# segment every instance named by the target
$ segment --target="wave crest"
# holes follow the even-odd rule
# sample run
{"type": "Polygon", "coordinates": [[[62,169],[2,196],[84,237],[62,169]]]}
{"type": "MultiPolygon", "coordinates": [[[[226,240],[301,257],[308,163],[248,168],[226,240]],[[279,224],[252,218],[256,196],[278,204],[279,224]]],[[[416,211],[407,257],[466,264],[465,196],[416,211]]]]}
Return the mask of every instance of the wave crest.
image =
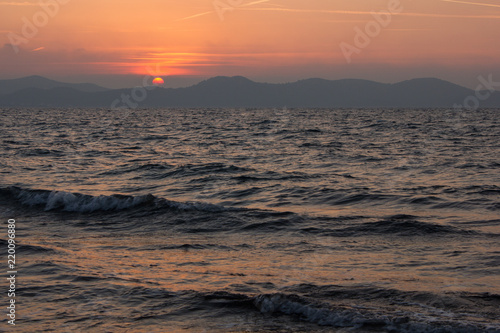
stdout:
{"type": "Polygon", "coordinates": [[[188,202],[177,202],[157,197],[151,194],[136,196],[118,194],[93,196],[84,194],[61,191],[56,191],[25,189],[13,187],[0,189],[0,194],[7,198],[14,199],[24,205],[35,207],[42,207],[46,211],[60,210],[69,212],[90,213],[98,211],[118,211],[133,208],[140,206],[151,205],[160,208],[183,210],[209,211],[214,212],[228,209],[221,206],[206,203],[188,202]]]}

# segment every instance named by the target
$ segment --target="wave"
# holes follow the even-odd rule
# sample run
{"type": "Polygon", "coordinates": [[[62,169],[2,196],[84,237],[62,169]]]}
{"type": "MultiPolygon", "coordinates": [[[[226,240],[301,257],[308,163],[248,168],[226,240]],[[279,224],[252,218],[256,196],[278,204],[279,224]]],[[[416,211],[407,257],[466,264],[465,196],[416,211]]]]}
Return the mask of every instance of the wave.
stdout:
{"type": "MultiPolygon", "coordinates": [[[[477,235],[482,233],[477,231],[462,229],[462,228],[449,225],[444,225],[436,223],[419,221],[416,216],[401,214],[397,214],[375,222],[351,223],[346,227],[331,228],[326,225],[322,228],[306,226],[301,228],[301,232],[308,234],[315,234],[330,237],[353,237],[376,236],[392,236],[409,237],[436,236],[477,235]]],[[[357,216],[353,220],[362,220],[367,218],[357,216]]],[[[337,223],[334,219],[331,223],[337,223]]]]}
{"type": "Polygon", "coordinates": [[[152,163],[141,164],[139,163],[127,163],[110,170],[99,173],[99,176],[109,176],[122,175],[132,173],[140,173],[140,178],[157,179],[173,178],[194,177],[205,177],[206,175],[229,174],[240,174],[246,172],[255,171],[252,169],[236,166],[231,164],[219,163],[186,164],[177,165],[152,163]]]}
{"type": "MultiPolygon", "coordinates": [[[[223,231],[242,232],[297,232],[333,237],[345,237],[384,236],[389,235],[405,237],[428,236],[478,235],[483,233],[456,226],[420,221],[418,217],[404,214],[394,215],[378,221],[361,222],[367,218],[356,216],[349,217],[349,225],[342,225],[348,217],[336,218],[303,215],[285,211],[264,210],[225,206],[201,202],[177,202],[149,194],[137,196],[119,194],[94,196],[85,194],[57,191],[9,187],[0,189],[0,201],[13,201],[17,204],[49,212],[72,212],[81,214],[123,212],[127,215],[127,220],[132,222],[137,221],[136,216],[153,215],[159,217],[153,220],[174,226],[183,232],[194,233],[223,231]],[[170,211],[187,212],[189,216],[171,215],[170,211]],[[195,214],[197,212],[218,214],[195,214]]],[[[114,219],[109,222],[115,221],[123,222],[123,219],[114,219]]]]}
{"type": "Polygon", "coordinates": [[[24,189],[17,187],[10,187],[6,188],[0,188],[0,195],[7,200],[13,199],[21,204],[32,207],[41,207],[46,211],[60,211],[84,213],[90,213],[98,211],[118,211],[125,210],[141,206],[148,206],[158,208],[172,209],[190,211],[204,211],[215,212],[229,210],[223,206],[196,202],[178,202],[172,201],[149,194],[138,196],[134,196],[118,194],[93,196],[84,194],[61,191],[55,191],[31,189],[24,189]]]}
{"type": "Polygon", "coordinates": [[[495,185],[483,185],[481,186],[470,186],[465,188],[464,190],[467,191],[467,194],[471,194],[490,195],[500,195],[500,187],[495,185]]]}
{"type": "Polygon", "coordinates": [[[499,332],[499,325],[484,325],[467,322],[461,322],[431,315],[409,312],[405,312],[391,316],[384,312],[375,310],[370,311],[347,307],[333,307],[328,305],[315,303],[295,295],[272,294],[268,295],[260,295],[255,300],[256,307],[264,314],[282,314],[294,316],[301,320],[324,326],[330,326],[340,328],[345,328],[391,332],[405,332],[452,333],[499,332]]]}
{"type": "Polygon", "coordinates": [[[118,166],[110,171],[105,171],[99,174],[100,176],[113,175],[117,175],[136,172],[151,171],[159,171],[168,170],[174,168],[174,166],[167,164],[149,163],[139,164],[126,164],[118,166]]]}
{"type": "Polygon", "coordinates": [[[196,243],[198,244],[187,244],[177,245],[179,244],[172,245],[168,245],[162,246],[158,248],[154,248],[154,250],[158,249],[163,250],[182,250],[186,251],[195,250],[222,250],[227,251],[231,250],[233,251],[237,249],[228,246],[216,244],[200,244],[196,243]]]}
{"type": "Polygon", "coordinates": [[[253,182],[276,181],[285,181],[298,180],[296,181],[304,180],[308,180],[322,177],[318,174],[309,174],[302,172],[282,172],[268,171],[261,173],[255,173],[250,175],[246,174],[237,175],[230,178],[238,183],[253,182]]]}
{"type": "Polygon", "coordinates": [[[56,286],[28,286],[22,289],[21,295],[42,298],[46,301],[62,296],[66,306],[77,307],[83,311],[76,313],[59,313],[58,320],[71,323],[80,322],[82,326],[93,323],[99,310],[99,321],[117,320],[117,313],[120,318],[130,318],[139,325],[144,320],[160,320],[168,325],[173,321],[194,322],[201,317],[218,318],[217,322],[225,324],[212,331],[221,332],[237,332],[241,331],[264,332],[278,331],[283,332],[325,332],[325,328],[342,329],[359,332],[450,333],[500,333],[500,323],[498,319],[500,296],[492,294],[453,293],[441,294],[418,292],[409,292],[371,287],[299,285],[276,293],[263,293],[239,292],[230,289],[201,291],[187,290],[175,292],[155,287],[129,286],[113,282],[114,277],[99,277],[88,275],[68,275],[56,286]],[[94,288],[90,294],[85,286],[100,279],[108,281],[106,287],[94,288]],[[67,295],[69,289],[74,291],[67,295]]]}
{"type": "Polygon", "coordinates": [[[30,157],[35,157],[48,155],[53,156],[57,156],[59,157],[64,156],[64,152],[60,150],[41,148],[34,148],[32,149],[28,149],[20,150],[16,153],[23,156],[30,157]]]}
{"type": "Polygon", "coordinates": [[[106,195],[94,196],[62,191],[33,190],[29,190],[13,187],[8,189],[23,205],[34,206],[43,206],[45,211],[58,210],[73,212],[79,212],[84,213],[98,211],[106,211],[121,210],[131,208],[140,205],[154,202],[155,197],[151,195],[140,196],[136,197],[116,194],[117,195],[105,196],[106,195]]]}
{"type": "Polygon", "coordinates": [[[18,252],[21,253],[29,255],[30,254],[39,254],[43,253],[52,254],[56,253],[57,251],[51,248],[34,245],[25,245],[22,244],[18,245],[18,252]]]}
{"type": "Polygon", "coordinates": [[[381,235],[385,235],[389,234],[403,236],[416,236],[439,235],[439,236],[449,234],[453,235],[458,234],[474,234],[474,232],[469,230],[464,230],[456,227],[427,222],[418,221],[416,216],[400,214],[392,216],[380,221],[363,223],[355,226],[345,228],[335,231],[334,234],[345,236],[381,235]]]}
{"type": "Polygon", "coordinates": [[[177,176],[192,176],[212,174],[223,173],[229,173],[229,174],[242,172],[253,171],[253,169],[235,166],[236,165],[221,163],[207,163],[205,164],[192,164],[178,165],[172,170],[161,175],[161,178],[165,178],[177,176]]]}
{"type": "Polygon", "coordinates": [[[479,185],[474,185],[463,187],[454,187],[442,185],[421,186],[404,188],[402,190],[413,195],[422,195],[437,196],[454,194],[457,195],[493,195],[500,194],[500,187],[496,185],[492,184],[483,184],[479,185]]]}
{"type": "Polygon", "coordinates": [[[497,319],[500,296],[492,294],[437,294],[422,292],[405,292],[387,289],[379,289],[371,287],[351,287],[302,285],[292,289],[298,293],[283,293],[263,294],[254,298],[254,303],[261,313],[290,315],[304,321],[320,325],[367,331],[404,332],[460,333],[487,332],[500,332],[500,323],[497,319]],[[491,320],[484,321],[484,314],[491,320]],[[479,322],[474,320],[480,318],[479,322]]]}

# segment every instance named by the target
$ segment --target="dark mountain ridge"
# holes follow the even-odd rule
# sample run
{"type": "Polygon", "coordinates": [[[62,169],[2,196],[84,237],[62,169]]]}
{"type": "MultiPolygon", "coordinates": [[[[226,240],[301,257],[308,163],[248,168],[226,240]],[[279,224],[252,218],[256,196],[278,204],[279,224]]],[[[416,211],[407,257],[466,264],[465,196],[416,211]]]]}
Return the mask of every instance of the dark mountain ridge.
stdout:
{"type": "Polygon", "coordinates": [[[94,84],[86,83],[80,83],[76,84],[60,82],[49,79],[40,76],[32,76],[16,79],[4,80],[0,80],[0,94],[10,94],[22,90],[29,88],[50,89],[64,87],[72,88],[78,91],[87,92],[94,92],[105,91],[110,90],[94,84]]]}
{"type": "Polygon", "coordinates": [[[122,89],[110,90],[89,84],[67,84],[38,77],[0,81],[0,106],[49,107],[100,107],[109,108],[132,107],[303,107],[356,107],[360,108],[381,107],[442,107],[449,108],[463,104],[466,99],[476,98],[480,107],[500,107],[500,91],[482,91],[481,95],[488,95],[487,99],[477,100],[475,91],[449,82],[433,78],[414,79],[392,84],[356,79],[330,80],[313,78],[282,84],[258,83],[241,76],[229,77],[220,76],[205,80],[191,87],[183,88],[138,87],[134,96],[134,89],[122,89]],[[25,84],[32,81],[32,85],[15,90],[23,85],[18,82],[25,84]]]}

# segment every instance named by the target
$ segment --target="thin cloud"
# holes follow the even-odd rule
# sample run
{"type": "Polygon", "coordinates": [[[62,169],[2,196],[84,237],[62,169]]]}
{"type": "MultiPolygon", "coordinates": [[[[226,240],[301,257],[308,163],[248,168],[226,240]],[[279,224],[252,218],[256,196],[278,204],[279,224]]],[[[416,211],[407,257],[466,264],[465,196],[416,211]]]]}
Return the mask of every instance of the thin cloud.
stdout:
{"type": "Polygon", "coordinates": [[[37,3],[25,2],[0,2],[0,6],[38,6],[38,4],[37,3]]]}
{"type": "Polygon", "coordinates": [[[403,28],[399,29],[387,29],[385,30],[392,31],[426,31],[433,30],[435,29],[417,28],[403,28]]]}
{"type": "MultiPolygon", "coordinates": [[[[303,13],[315,13],[334,14],[357,15],[372,15],[373,12],[363,11],[357,11],[335,10],[315,10],[303,9],[281,8],[243,8],[240,10],[253,11],[275,11],[280,12],[303,13]]],[[[442,14],[420,13],[400,12],[402,13],[395,13],[392,15],[399,16],[422,17],[451,18],[474,19],[499,19],[500,15],[464,15],[442,14]]]]}
{"type": "Polygon", "coordinates": [[[203,16],[210,14],[215,13],[215,11],[209,11],[207,12],[201,13],[193,15],[176,20],[177,21],[179,21],[191,19],[203,16]]]}
{"type": "Polygon", "coordinates": [[[247,7],[258,4],[262,3],[266,3],[270,1],[271,0],[258,0],[260,1],[256,1],[245,4],[243,4],[237,7],[247,7]]]}
{"type": "MultiPolygon", "coordinates": [[[[237,6],[231,7],[235,9],[242,7],[247,7],[259,4],[266,3],[270,2],[272,0],[259,0],[257,1],[256,1],[244,4],[237,6]]],[[[192,15],[187,17],[182,18],[175,21],[179,21],[191,19],[207,15],[216,13],[215,9],[214,11],[210,11],[192,15]]],[[[277,6],[281,7],[281,5],[274,5],[277,6]]]]}
{"type": "Polygon", "coordinates": [[[464,4],[474,5],[478,6],[495,7],[500,8],[500,5],[491,4],[485,3],[480,3],[463,1],[455,0],[442,0],[440,1],[446,2],[464,4]]]}
{"type": "Polygon", "coordinates": [[[270,55],[277,56],[292,56],[298,54],[306,54],[317,55],[323,53],[313,52],[274,52],[270,51],[268,52],[233,52],[215,53],[185,52],[181,53],[177,52],[151,52],[146,56],[130,57],[126,59],[133,59],[148,60],[160,58],[174,58],[185,59],[188,57],[196,58],[197,57],[201,57],[205,58],[210,57],[224,57],[228,56],[235,57],[239,57],[270,56],[270,55]]]}

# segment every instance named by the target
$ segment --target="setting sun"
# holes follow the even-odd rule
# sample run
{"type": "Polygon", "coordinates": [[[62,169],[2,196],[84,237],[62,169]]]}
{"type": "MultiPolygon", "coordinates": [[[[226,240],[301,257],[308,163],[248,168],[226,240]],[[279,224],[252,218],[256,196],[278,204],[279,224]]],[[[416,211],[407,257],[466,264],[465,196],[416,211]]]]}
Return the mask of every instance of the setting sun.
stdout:
{"type": "Polygon", "coordinates": [[[156,78],[151,82],[155,85],[162,85],[164,84],[164,80],[162,78],[158,77],[156,78]]]}

